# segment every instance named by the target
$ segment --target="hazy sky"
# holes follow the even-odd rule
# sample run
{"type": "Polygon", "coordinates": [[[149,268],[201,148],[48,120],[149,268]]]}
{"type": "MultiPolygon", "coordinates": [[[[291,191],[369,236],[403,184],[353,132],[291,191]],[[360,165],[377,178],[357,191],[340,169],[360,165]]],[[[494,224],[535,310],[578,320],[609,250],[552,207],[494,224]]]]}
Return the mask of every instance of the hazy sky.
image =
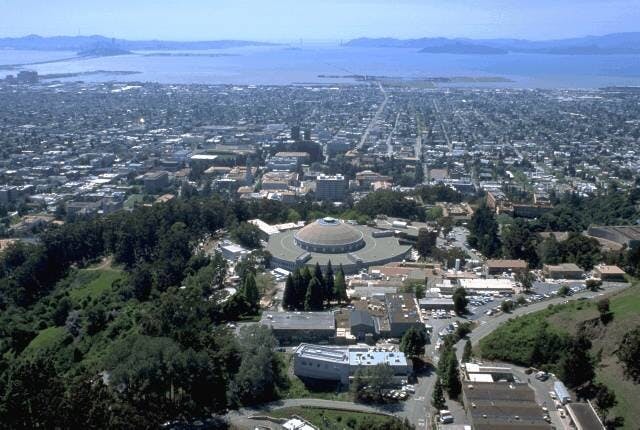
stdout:
{"type": "Polygon", "coordinates": [[[534,39],[544,39],[640,30],[640,0],[273,0],[0,0],[0,36],[102,34],[107,36],[134,39],[158,38],[180,40],[244,39],[265,40],[320,39],[345,39],[363,36],[375,37],[386,36],[407,38],[428,36],[463,37],[518,37],[534,39]]]}

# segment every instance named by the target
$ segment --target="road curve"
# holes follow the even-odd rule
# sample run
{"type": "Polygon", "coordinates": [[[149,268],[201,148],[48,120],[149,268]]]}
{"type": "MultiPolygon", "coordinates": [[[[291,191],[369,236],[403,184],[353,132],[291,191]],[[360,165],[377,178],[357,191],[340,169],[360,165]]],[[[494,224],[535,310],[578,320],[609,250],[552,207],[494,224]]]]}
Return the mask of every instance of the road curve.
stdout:
{"type": "MultiPolygon", "coordinates": [[[[546,309],[551,304],[557,305],[569,300],[575,300],[583,297],[593,299],[600,297],[604,294],[608,295],[619,292],[628,287],[632,284],[617,284],[599,292],[585,291],[581,292],[570,297],[556,297],[552,299],[531,304],[525,307],[520,307],[510,313],[503,313],[494,317],[485,317],[477,321],[480,325],[476,326],[468,336],[474,346],[483,338],[490,334],[502,324],[515,317],[532,313],[546,309]]],[[[462,339],[456,344],[458,360],[461,360],[464,346],[466,339],[462,339]]]]}

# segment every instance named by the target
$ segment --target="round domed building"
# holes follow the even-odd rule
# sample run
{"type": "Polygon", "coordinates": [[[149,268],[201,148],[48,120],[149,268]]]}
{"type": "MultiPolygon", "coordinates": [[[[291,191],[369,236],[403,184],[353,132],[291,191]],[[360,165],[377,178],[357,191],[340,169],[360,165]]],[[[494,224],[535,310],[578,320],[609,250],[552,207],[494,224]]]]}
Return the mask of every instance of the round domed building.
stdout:
{"type": "Polygon", "coordinates": [[[410,253],[411,245],[401,245],[392,231],[380,230],[365,226],[355,224],[332,218],[323,218],[315,221],[298,230],[285,231],[270,236],[268,241],[267,250],[272,254],[271,265],[289,270],[306,265],[313,266],[318,262],[324,269],[330,260],[335,269],[341,264],[346,273],[356,273],[361,269],[376,265],[380,265],[395,261],[401,261],[410,253]]]}

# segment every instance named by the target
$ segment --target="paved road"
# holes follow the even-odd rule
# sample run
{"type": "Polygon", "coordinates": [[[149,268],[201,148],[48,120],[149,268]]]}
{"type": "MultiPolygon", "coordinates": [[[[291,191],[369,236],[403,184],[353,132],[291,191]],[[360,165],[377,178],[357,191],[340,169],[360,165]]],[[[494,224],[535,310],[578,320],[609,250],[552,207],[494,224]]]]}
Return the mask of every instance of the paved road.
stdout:
{"type": "MultiPolygon", "coordinates": [[[[468,336],[474,346],[483,338],[491,333],[503,323],[516,316],[525,315],[545,309],[551,304],[559,304],[569,300],[575,300],[583,297],[591,299],[598,297],[603,294],[609,294],[617,292],[628,287],[628,284],[612,284],[597,294],[588,290],[574,295],[569,298],[563,297],[557,297],[547,300],[531,304],[525,307],[521,307],[510,313],[503,313],[493,317],[484,317],[477,321],[479,324],[468,336]]],[[[466,340],[462,340],[456,345],[458,358],[461,359],[464,346],[466,340]]]]}
{"type": "Polygon", "coordinates": [[[268,415],[268,412],[277,409],[291,407],[307,406],[334,409],[340,409],[358,412],[394,414],[395,410],[388,408],[378,408],[371,406],[349,402],[336,401],[330,400],[307,398],[309,399],[287,399],[266,404],[253,408],[245,408],[230,411],[226,416],[230,423],[239,428],[246,429],[253,429],[259,424],[270,426],[263,420],[257,421],[249,419],[248,417],[268,415]]]}
{"type": "Polygon", "coordinates": [[[450,139],[443,121],[440,115],[440,112],[439,105],[435,99],[432,102],[435,110],[436,112],[437,118],[436,120],[439,124],[444,136],[447,143],[449,153],[452,153],[453,149],[453,145],[450,139]]]}
{"type": "Polygon", "coordinates": [[[454,241],[453,245],[462,249],[469,255],[472,260],[484,261],[484,257],[478,252],[472,250],[466,243],[469,233],[469,229],[462,227],[454,227],[451,232],[452,232],[454,241]]]}
{"type": "MultiPolygon", "coordinates": [[[[349,402],[318,399],[288,399],[271,403],[255,408],[246,408],[235,411],[230,411],[227,416],[229,420],[240,428],[254,428],[258,422],[246,419],[253,415],[259,415],[274,409],[298,406],[310,406],[343,409],[361,412],[375,412],[392,414],[401,418],[406,418],[419,429],[428,429],[431,409],[430,403],[431,395],[436,378],[434,371],[420,376],[415,384],[416,393],[410,396],[407,401],[378,407],[349,402]]],[[[586,291],[576,294],[570,298],[558,297],[524,306],[509,314],[502,314],[492,317],[484,316],[478,321],[479,325],[468,335],[473,344],[477,344],[482,338],[488,335],[502,324],[511,318],[543,310],[550,304],[558,304],[568,300],[575,300],[583,297],[593,299],[604,294],[610,294],[626,288],[628,284],[608,284],[603,292],[597,293],[586,291]]],[[[559,424],[557,412],[553,411],[553,404],[548,396],[549,384],[532,379],[531,383],[536,393],[536,399],[541,404],[546,404],[552,412],[551,416],[555,424],[559,424]]],[[[426,355],[431,357],[436,364],[438,355],[434,348],[438,332],[453,320],[432,320],[428,321],[434,328],[431,344],[426,347],[426,355]]],[[[528,376],[524,375],[524,369],[512,365],[521,381],[526,381],[528,376]]],[[[461,359],[462,354],[466,340],[462,340],[456,345],[458,358],[461,359]]],[[[458,425],[462,420],[457,420],[458,425]]]]}
{"type": "Polygon", "coordinates": [[[382,103],[379,107],[374,116],[369,123],[360,141],[356,147],[358,150],[362,149],[368,138],[370,131],[379,120],[385,108],[388,101],[388,95],[384,89],[384,88],[380,82],[378,82],[379,88],[384,95],[384,99],[382,103]]]}
{"type": "Polygon", "coordinates": [[[390,158],[393,154],[393,148],[392,139],[397,129],[399,122],[400,117],[400,113],[397,113],[397,114],[394,125],[386,140],[387,152],[387,154],[390,158]]]}

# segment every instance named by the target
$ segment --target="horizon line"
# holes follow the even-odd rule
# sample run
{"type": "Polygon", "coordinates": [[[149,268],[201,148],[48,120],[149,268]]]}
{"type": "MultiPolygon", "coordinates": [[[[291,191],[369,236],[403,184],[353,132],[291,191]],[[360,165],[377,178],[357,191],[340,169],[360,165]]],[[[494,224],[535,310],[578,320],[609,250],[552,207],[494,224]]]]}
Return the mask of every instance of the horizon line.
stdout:
{"type": "Polygon", "coordinates": [[[504,39],[523,40],[537,42],[551,41],[603,36],[640,33],[640,30],[636,31],[611,32],[600,34],[585,34],[559,38],[537,39],[512,36],[490,37],[456,36],[426,36],[410,37],[384,36],[372,36],[366,35],[344,38],[299,37],[266,39],[238,38],[239,37],[217,38],[180,39],[166,38],[131,38],[112,36],[108,36],[96,33],[92,34],[79,34],[75,35],[61,34],[44,36],[36,33],[31,33],[20,36],[6,36],[0,35],[0,39],[22,39],[30,37],[50,38],[63,37],[69,38],[90,37],[101,37],[111,39],[135,42],[155,41],[174,42],[202,42],[225,41],[257,42],[264,43],[274,43],[308,41],[347,41],[359,39],[385,39],[408,40],[430,39],[441,38],[445,39],[490,40],[500,40],[504,39]]]}

